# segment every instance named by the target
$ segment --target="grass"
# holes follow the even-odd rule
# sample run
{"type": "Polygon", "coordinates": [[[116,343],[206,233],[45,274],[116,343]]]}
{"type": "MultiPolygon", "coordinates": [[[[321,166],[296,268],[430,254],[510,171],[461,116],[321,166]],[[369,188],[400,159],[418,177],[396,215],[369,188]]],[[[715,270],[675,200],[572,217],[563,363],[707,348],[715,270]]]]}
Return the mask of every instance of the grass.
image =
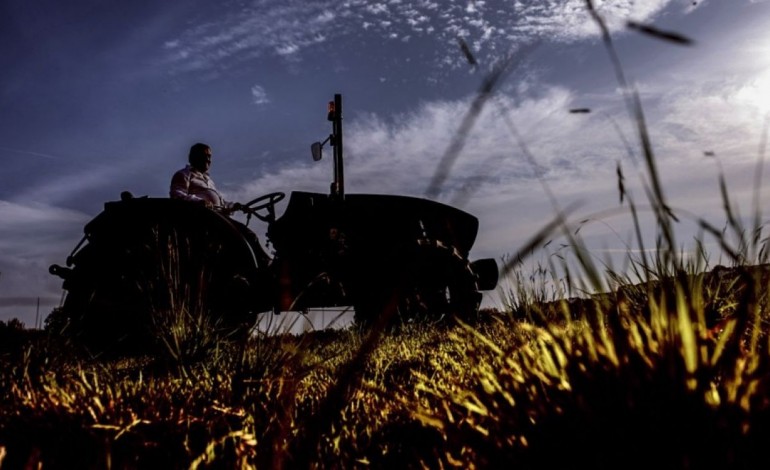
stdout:
{"type": "Polygon", "coordinates": [[[399,332],[382,335],[361,365],[359,378],[340,381],[368,338],[363,332],[348,330],[253,338],[243,352],[237,349],[188,365],[184,374],[156,356],[109,361],[76,359],[45,335],[27,339],[23,347],[3,352],[0,376],[0,443],[8,469],[40,464],[45,467],[113,468],[274,468],[361,466],[389,467],[393,465],[474,468],[504,465],[523,469],[571,465],[600,467],[737,468],[770,463],[764,444],[768,438],[770,355],[764,327],[745,321],[760,299],[744,298],[740,305],[733,305],[721,330],[711,333],[702,320],[707,302],[687,302],[679,295],[673,313],[652,300],[650,317],[630,309],[606,310],[600,299],[574,319],[537,324],[515,320],[513,312],[488,312],[488,320],[474,325],[409,326],[399,332]],[[343,402],[328,399],[342,385],[343,402]]]}
{"type": "MultiPolygon", "coordinates": [[[[629,248],[626,271],[595,263],[564,211],[554,203],[556,216],[516,253],[503,259],[505,309],[486,312],[477,323],[413,324],[396,331],[354,329],[271,336],[257,334],[241,343],[221,338],[202,344],[196,354],[180,354],[177,346],[155,355],[105,360],[82,357],[54,337],[4,324],[0,331],[0,461],[2,468],[355,468],[359,467],[496,468],[761,468],[770,464],[766,443],[770,438],[770,338],[767,333],[769,268],[757,204],[753,226],[747,229],[734,214],[724,181],[721,188],[726,217],[724,230],[699,221],[704,233],[717,239],[730,267],[711,266],[700,239],[694,257],[678,251],[674,234],[675,212],[666,202],[638,96],[626,82],[609,34],[590,1],[585,2],[601,29],[639,139],[647,173],[646,194],[658,231],[651,256],[640,234],[639,207],[624,187],[622,168],[618,165],[619,194],[637,229],[636,249],[629,248]],[[568,241],[564,256],[527,272],[521,262],[558,234],[568,241]]],[[[509,59],[485,84],[461,128],[467,130],[513,60],[509,59]]],[[[439,169],[430,190],[437,191],[464,141],[460,132],[439,169]]],[[[682,41],[681,37],[636,24],[633,29],[682,41]]]]}

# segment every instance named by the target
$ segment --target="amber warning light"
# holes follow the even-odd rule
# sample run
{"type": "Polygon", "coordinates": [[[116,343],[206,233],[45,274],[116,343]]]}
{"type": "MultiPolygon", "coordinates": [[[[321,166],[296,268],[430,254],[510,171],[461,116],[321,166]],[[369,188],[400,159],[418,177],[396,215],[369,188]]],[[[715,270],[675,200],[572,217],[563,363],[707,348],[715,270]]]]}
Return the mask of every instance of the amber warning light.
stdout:
{"type": "Polygon", "coordinates": [[[328,111],[327,118],[329,121],[333,121],[335,117],[335,102],[333,101],[329,101],[328,104],[327,109],[328,111]]]}

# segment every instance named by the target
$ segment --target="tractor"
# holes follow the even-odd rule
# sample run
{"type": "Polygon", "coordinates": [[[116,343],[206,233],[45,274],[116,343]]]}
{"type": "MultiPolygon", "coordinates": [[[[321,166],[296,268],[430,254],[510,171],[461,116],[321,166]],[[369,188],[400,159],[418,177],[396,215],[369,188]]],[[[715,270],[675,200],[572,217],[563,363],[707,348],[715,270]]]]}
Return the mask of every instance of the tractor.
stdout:
{"type": "Polygon", "coordinates": [[[106,202],[103,211],[85,225],[83,238],[66,260],[66,266],[52,265],[49,272],[62,278],[66,296],[60,308],[62,331],[99,349],[118,343],[146,341],[149,331],[178,327],[179,318],[195,318],[227,331],[246,331],[255,324],[258,313],[298,311],[322,307],[352,307],[356,323],[362,326],[457,317],[471,320],[478,314],[482,292],[496,288],[499,268],[491,257],[471,262],[468,257],[478,231],[478,219],[465,211],[431,200],[398,195],[346,194],[344,190],[342,115],[342,98],[338,93],[328,105],[327,116],[333,131],[324,141],[311,144],[312,159],[321,161],[325,144],[332,146],[334,155],[334,177],[329,194],[299,191],[291,192],[284,213],[277,218],[277,204],[285,198],[285,192],[270,193],[239,205],[247,222],[241,222],[221,211],[187,201],[165,198],[135,197],[124,191],[119,200],[106,202]],[[269,254],[248,225],[252,216],[267,223],[266,246],[271,247],[269,254]]]}

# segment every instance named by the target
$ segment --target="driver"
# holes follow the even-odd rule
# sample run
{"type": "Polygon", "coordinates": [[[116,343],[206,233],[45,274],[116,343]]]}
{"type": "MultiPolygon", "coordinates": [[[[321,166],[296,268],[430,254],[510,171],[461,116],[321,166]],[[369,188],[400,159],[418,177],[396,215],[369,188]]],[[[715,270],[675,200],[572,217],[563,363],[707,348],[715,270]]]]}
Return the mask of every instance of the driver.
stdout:
{"type": "Polygon", "coordinates": [[[180,199],[199,203],[204,205],[208,208],[214,208],[229,213],[240,208],[240,204],[226,201],[217,190],[208,172],[211,162],[212,152],[209,145],[202,143],[197,143],[191,146],[188,158],[189,164],[184,168],[179,170],[173,175],[170,186],[170,198],[175,199],[180,199]]]}
{"type": "MultiPolygon", "coordinates": [[[[216,209],[227,215],[244,207],[240,203],[227,202],[217,190],[208,172],[211,162],[212,152],[209,145],[202,143],[195,143],[190,149],[188,158],[189,164],[184,168],[177,171],[172,177],[170,187],[170,198],[184,200],[199,203],[210,209],[216,209]]],[[[233,220],[234,225],[249,242],[257,259],[258,266],[263,267],[269,265],[270,259],[264,251],[256,235],[240,222],[233,220]]]]}

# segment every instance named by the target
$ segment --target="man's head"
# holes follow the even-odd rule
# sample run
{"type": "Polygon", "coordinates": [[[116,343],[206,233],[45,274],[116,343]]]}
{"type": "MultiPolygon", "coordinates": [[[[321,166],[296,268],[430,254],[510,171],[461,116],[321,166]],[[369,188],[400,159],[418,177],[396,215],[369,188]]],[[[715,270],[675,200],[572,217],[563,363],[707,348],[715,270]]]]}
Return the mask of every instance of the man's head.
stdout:
{"type": "Polygon", "coordinates": [[[190,149],[188,160],[192,167],[202,172],[207,172],[211,163],[211,156],[212,154],[211,149],[207,144],[201,143],[195,143],[190,149]]]}

